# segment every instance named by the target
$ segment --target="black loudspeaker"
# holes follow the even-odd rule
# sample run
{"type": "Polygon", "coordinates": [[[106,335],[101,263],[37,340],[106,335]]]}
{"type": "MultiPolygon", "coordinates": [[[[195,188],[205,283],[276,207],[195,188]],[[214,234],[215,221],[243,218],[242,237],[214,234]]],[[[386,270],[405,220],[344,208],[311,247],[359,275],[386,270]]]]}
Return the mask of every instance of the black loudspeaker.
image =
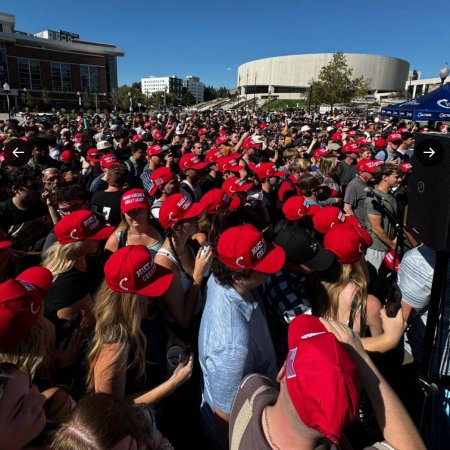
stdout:
{"type": "Polygon", "coordinates": [[[435,134],[416,134],[414,154],[411,162],[413,166],[409,186],[409,195],[407,225],[422,242],[436,250],[450,250],[450,136],[435,134]]]}

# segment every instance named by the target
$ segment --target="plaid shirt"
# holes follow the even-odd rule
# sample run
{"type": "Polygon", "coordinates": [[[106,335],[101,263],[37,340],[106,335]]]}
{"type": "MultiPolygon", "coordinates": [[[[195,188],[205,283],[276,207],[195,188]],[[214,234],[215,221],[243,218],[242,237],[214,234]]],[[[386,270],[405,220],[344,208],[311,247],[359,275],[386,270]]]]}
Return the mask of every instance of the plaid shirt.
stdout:
{"type": "Polygon", "coordinates": [[[287,343],[287,332],[289,324],[295,316],[305,313],[310,314],[311,308],[309,299],[305,291],[306,277],[292,274],[283,268],[282,270],[274,274],[269,275],[263,288],[263,295],[269,327],[274,344],[278,362],[280,363],[284,362],[288,350],[287,343]]]}

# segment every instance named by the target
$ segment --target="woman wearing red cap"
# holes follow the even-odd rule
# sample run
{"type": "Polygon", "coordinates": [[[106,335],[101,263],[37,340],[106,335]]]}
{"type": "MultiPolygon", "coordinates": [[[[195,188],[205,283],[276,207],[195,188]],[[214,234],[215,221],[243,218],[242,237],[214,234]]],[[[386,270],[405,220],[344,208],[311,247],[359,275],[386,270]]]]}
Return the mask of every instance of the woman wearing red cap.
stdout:
{"type": "Polygon", "coordinates": [[[149,212],[150,208],[149,203],[149,198],[143,189],[133,189],[123,193],[120,208],[121,208],[122,220],[114,232],[110,235],[104,249],[113,252],[127,245],[145,245],[150,251],[153,257],[160,248],[164,240],[161,233],[160,233],[150,217],[149,212]]]}
{"type": "Polygon", "coordinates": [[[345,323],[361,337],[364,347],[368,351],[385,352],[395,347],[404,331],[402,314],[395,318],[395,322],[387,317],[378,298],[367,292],[367,276],[363,256],[371,241],[370,235],[359,224],[343,223],[337,220],[324,235],[324,248],[335,253],[339,262],[326,271],[316,273],[316,283],[312,286],[315,291],[313,307],[313,313],[321,317],[345,323]],[[368,329],[371,337],[366,338],[368,329]]]}
{"type": "Polygon", "coordinates": [[[97,254],[101,240],[106,240],[114,230],[114,226],[104,227],[96,216],[89,210],[78,210],[62,218],[54,227],[54,232],[57,240],[44,254],[44,259],[42,265],[51,271],[53,275],[53,283],[46,297],[45,308],[45,315],[57,324],[58,318],[69,320],[78,313],[83,313],[82,327],[89,327],[93,303],[92,297],[102,277],[101,268],[98,263],[98,258],[88,258],[97,254]]]}
{"type": "Polygon", "coordinates": [[[198,232],[197,218],[204,209],[204,205],[200,203],[193,203],[182,193],[172,195],[165,200],[160,209],[160,223],[167,231],[167,237],[162,247],[156,255],[155,261],[174,272],[174,281],[166,293],[162,295],[165,316],[167,321],[181,339],[188,341],[192,338],[193,330],[189,329],[194,316],[200,317],[200,313],[203,305],[200,289],[209,262],[212,256],[211,248],[196,253],[191,246],[191,237],[198,232]]]}
{"type": "Polygon", "coordinates": [[[159,320],[157,304],[148,298],[158,297],[164,294],[171,284],[174,276],[172,272],[154,262],[148,249],[142,245],[130,245],[119,250],[110,257],[104,268],[105,279],[95,297],[94,313],[96,321],[95,332],[87,358],[88,362],[88,389],[113,394],[122,400],[153,405],[171,393],[192,375],[192,356],[181,362],[169,380],[165,381],[165,331],[163,321],[159,320]]]}

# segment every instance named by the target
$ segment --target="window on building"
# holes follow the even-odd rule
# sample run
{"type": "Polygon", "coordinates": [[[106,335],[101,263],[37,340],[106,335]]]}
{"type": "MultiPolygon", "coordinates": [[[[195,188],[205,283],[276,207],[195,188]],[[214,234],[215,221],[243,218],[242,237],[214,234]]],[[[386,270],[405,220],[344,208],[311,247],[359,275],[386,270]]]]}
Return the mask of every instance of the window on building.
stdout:
{"type": "Polygon", "coordinates": [[[52,85],[52,89],[56,91],[72,91],[71,74],[71,68],[70,64],[58,63],[51,63],[51,71],[52,85]]]}
{"type": "Polygon", "coordinates": [[[81,87],[82,91],[95,92],[99,92],[99,83],[98,66],[86,66],[82,65],[80,68],[81,87]]]}
{"type": "Polygon", "coordinates": [[[38,60],[26,59],[18,59],[17,62],[18,66],[19,82],[19,88],[36,89],[41,89],[41,78],[40,63],[38,60]]]}

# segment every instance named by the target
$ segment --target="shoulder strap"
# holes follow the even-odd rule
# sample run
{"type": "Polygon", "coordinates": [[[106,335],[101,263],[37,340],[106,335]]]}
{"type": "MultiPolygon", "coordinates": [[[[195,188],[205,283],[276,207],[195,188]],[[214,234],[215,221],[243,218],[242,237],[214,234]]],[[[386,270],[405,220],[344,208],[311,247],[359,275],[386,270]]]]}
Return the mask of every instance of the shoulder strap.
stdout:
{"type": "Polygon", "coordinates": [[[122,230],[119,237],[119,242],[118,247],[119,249],[125,247],[127,243],[128,231],[129,230],[122,230]]]}

